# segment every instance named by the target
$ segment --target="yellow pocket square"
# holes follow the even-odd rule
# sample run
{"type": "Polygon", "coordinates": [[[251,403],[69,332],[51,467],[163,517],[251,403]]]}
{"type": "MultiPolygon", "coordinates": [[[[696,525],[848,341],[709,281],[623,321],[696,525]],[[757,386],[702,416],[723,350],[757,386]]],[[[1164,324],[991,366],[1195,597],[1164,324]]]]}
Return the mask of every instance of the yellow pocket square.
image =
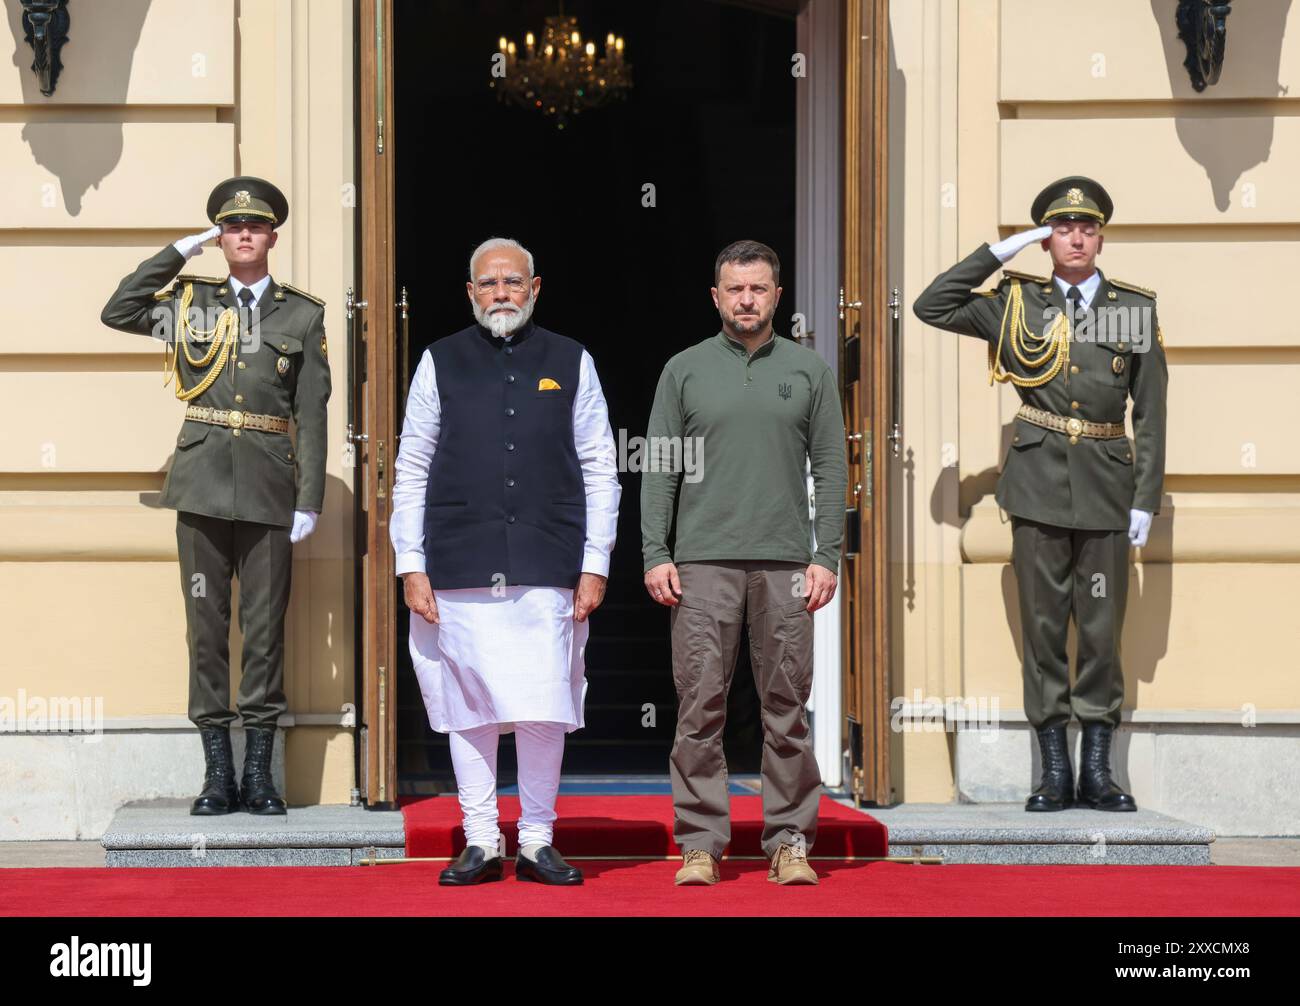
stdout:
{"type": "Polygon", "coordinates": [[[539,380],[538,391],[553,390],[561,390],[561,386],[555,381],[549,378],[543,378],[539,380]]]}

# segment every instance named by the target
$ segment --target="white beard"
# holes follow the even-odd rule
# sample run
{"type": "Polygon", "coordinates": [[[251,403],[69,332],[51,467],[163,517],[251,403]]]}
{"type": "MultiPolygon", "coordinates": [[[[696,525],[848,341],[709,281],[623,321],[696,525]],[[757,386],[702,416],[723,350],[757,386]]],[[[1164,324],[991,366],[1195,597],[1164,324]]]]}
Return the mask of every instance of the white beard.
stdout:
{"type": "Polygon", "coordinates": [[[511,335],[528,322],[534,310],[534,298],[531,292],[526,303],[522,308],[515,308],[513,304],[508,309],[502,309],[495,305],[490,311],[482,308],[476,300],[471,302],[475,319],[481,325],[489,330],[494,337],[501,338],[511,335]]]}

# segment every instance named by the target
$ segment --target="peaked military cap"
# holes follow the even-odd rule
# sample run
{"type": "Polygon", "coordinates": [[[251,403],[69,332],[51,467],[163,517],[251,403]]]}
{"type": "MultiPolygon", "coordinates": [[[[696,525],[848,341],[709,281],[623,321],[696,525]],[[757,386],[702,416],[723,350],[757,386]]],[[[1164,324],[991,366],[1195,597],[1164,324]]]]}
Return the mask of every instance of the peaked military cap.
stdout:
{"type": "Polygon", "coordinates": [[[270,223],[274,229],[284,223],[288,215],[288,202],[283,193],[271,182],[252,176],[236,176],[219,183],[212,191],[207,203],[207,215],[214,224],[249,221],[270,223]]]}
{"type": "Polygon", "coordinates": [[[1108,222],[1113,212],[1113,202],[1104,188],[1095,180],[1082,176],[1070,176],[1053,182],[1042,190],[1032,203],[1031,218],[1036,226],[1062,219],[1077,219],[1094,220],[1103,225],[1108,222]]]}

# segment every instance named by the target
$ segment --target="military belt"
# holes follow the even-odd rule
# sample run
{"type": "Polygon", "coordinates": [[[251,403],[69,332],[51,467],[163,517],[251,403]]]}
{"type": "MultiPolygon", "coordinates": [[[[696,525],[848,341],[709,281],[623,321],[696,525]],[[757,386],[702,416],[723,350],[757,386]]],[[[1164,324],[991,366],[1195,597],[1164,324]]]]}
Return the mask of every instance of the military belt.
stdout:
{"type": "Polygon", "coordinates": [[[1035,425],[1076,437],[1080,436],[1103,439],[1112,439],[1126,437],[1126,431],[1123,423],[1096,422],[1063,416],[1022,404],[1017,413],[1017,417],[1035,425]]]}
{"type": "Polygon", "coordinates": [[[186,408],[185,419],[238,429],[246,429],[276,433],[289,433],[289,418],[247,413],[237,410],[216,409],[209,407],[191,405],[186,408]]]}

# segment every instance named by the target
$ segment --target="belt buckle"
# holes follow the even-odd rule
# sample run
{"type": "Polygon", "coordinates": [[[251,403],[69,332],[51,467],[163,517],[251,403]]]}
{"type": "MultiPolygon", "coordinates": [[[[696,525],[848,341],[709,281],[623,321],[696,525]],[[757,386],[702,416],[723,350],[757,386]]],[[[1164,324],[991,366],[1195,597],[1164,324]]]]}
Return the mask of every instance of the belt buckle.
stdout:
{"type": "Polygon", "coordinates": [[[1066,421],[1066,430],[1071,436],[1076,437],[1082,434],[1083,428],[1083,424],[1081,420],[1077,418],[1071,417],[1066,421]]]}
{"type": "Polygon", "coordinates": [[[228,414],[227,421],[228,426],[233,429],[240,429],[244,424],[244,413],[239,410],[230,410],[228,414]]]}

